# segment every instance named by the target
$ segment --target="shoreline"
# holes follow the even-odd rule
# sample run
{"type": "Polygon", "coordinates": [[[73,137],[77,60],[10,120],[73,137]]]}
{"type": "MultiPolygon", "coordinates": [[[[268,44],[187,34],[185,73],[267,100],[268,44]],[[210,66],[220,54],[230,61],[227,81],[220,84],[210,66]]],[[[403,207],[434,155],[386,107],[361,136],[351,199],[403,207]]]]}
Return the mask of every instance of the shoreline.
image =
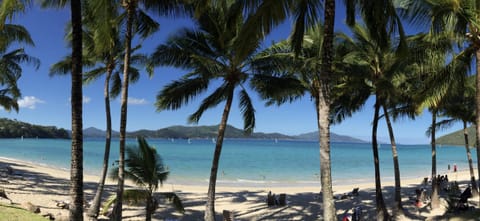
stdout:
{"type": "MultiPolygon", "coordinates": [[[[240,220],[309,220],[322,219],[320,186],[306,185],[274,186],[263,183],[258,185],[248,186],[226,186],[219,184],[216,189],[217,194],[216,211],[221,220],[221,210],[230,210],[234,212],[236,218],[240,220]],[[268,207],[265,202],[268,191],[277,194],[283,193],[287,194],[287,207],[268,207]]],[[[55,201],[69,201],[69,171],[35,164],[19,160],[0,158],[0,167],[9,166],[13,168],[14,176],[8,178],[0,183],[0,187],[4,188],[8,196],[15,203],[21,205],[27,202],[40,206],[42,213],[51,213],[59,220],[68,215],[68,210],[57,208],[55,201]]],[[[170,181],[159,188],[159,192],[172,191],[178,194],[183,201],[186,211],[184,215],[177,213],[170,207],[162,204],[154,215],[158,219],[197,220],[202,219],[208,185],[188,185],[175,183],[170,181]]],[[[351,212],[352,207],[361,206],[366,221],[373,219],[375,214],[375,192],[374,183],[356,183],[358,184],[333,185],[334,196],[340,197],[356,188],[360,189],[358,197],[343,199],[336,199],[337,216],[339,220],[347,210],[351,212]]],[[[416,188],[421,188],[422,177],[402,180],[402,194],[404,207],[409,215],[423,220],[443,214],[445,208],[431,211],[424,211],[417,214],[418,209],[410,202],[416,188]]],[[[95,191],[99,176],[84,175],[85,197],[87,201],[91,200],[95,191]]],[[[389,210],[393,207],[394,182],[382,182],[384,196],[389,210]]],[[[469,181],[469,171],[460,171],[448,174],[451,181],[455,180],[459,181],[462,191],[469,181]]],[[[131,217],[127,220],[143,220],[144,208],[128,206],[125,216],[131,217]]],[[[107,179],[105,194],[105,198],[115,193],[116,183],[107,179]]],[[[126,182],[126,188],[133,188],[132,183],[126,182]]],[[[478,198],[471,201],[478,202],[478,198]]],[[[5,202],[0,199],[1,204],[5,202]]]]}

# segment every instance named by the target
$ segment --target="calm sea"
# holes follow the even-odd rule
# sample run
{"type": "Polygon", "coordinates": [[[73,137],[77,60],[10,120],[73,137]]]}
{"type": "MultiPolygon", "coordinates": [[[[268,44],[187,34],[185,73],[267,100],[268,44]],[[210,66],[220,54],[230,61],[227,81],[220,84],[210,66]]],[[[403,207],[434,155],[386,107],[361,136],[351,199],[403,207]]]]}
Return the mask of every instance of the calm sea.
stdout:
{"type": "MultiPolygon", "coordinates": [[[[308,141],[262,140],[249,140],[225,139],[219,168],[218,185],[253,185],[257,186],[266,185],[319,185],[319,149],[318,142],[308,141]]],[[[214,147],[213,141],[208,139],[177,140],[161,139],[148,139],[149,144],[155,146],[171,172],[168,181],[183,184],[202,184],[208,182],[214,147]]],[[[18,159],[57,168],[68,169],[70,165],[70,140],[46,139],[0,139],[0,157],[18,159]]],[[[373,158],[370,144],[332,143],[332,173],[334,185],[374,182],[373,158]]],[[[429,175],[431,170],[431,150],[429,145],[398,145],[401,174],[402,179],[421,177],[429,175]]],[[[103,160],[104,144],[104,139],[85,139],[84,144],[84,169],[87,174],[99,175],[103,160]]],[[[455,164],[461,169],[467,169],[467,159],[465,149],[461,147],[441,146],[437,148],[437,157],[438,173],[447,173],[447,164],[455,164]]],[[[393,181],[393,165],[390,146],[382,143],[380,151],[382,181],[393,181]]],[[[112,146],[110,165],[118,158],[118,140],[114,140],[112,146]]],[[[136,140],[128,140],[128,145],[136,145],[136,140]]],[[[476,159],[476,151],[472,149],[473,158],[476,159]]]]}

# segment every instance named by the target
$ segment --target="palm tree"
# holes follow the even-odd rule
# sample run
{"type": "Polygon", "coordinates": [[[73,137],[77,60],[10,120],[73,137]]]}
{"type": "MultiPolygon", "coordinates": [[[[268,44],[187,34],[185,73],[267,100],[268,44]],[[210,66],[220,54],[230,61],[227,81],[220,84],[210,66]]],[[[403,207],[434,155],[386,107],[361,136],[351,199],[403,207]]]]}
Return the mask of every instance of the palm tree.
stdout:
{"type": "Polygon", "coordinates": [[[477,197],[478,193],[478,190],[475,177],[473,165],[473,161],[471,155],[469,142],[468,135],[468,122],[474,122],[475,118],[475,100],[474,96],[475,94],[474,77],[476,76],[471,76],[465,81],[461,80],[457,85],[461,85],[450,91],[450,92],[447,96],[446,100],[443,104],[440,109],[443,116],[453,117],[452,119],[448,119],[438,123],[439,127],[446,127],[451,125],[455,121],[461,121],[463,125],[463,129],[467,159],[469,163],[469,167],[471,179],[472,194],[477,197]]]}
{"type": "Polygon", "coordinates": [[[428,129],[426,135],[431,137],[431,150],[432,162],[431,169],[432,184],[431,205],[432,209],[440,207],[439,190],[439,186],[437,182],[436,143],[436,131],[437,117],[439,113],[440,106],[444,103],[445,96],[452,86],[448,77],[441,76],[450,72],[447,63],[447,57],[452,54],[453,50],[452,37],[451,33],[434,33],[430,32],[426,34],[419,34],[411,41],[410,52],[416,58],[416,65],[412,65],[412,72],[414,76],[410,78],[413,81],[411,85],[417,85],[410,93],[415,95],[420,110],[426,105],[432,116],[431,126],[428,129]]]}
{"type": "Polygon", "coordinates": [[[216,106],[221,103],[225,102],[217,136],[211,170],[205,216],[205,220],[215,220],[215,211],[214,207],[216,182],[219,163],[227,122],[235,95],[235,91],[239,88],[239,103],[244,122],[244,129],[245,133],[251,133],[255,125],[255,118],[253,105],[244,85],[249,78],[249,63],[264,36],[250,35],[249,44],[240,44],[241,31],[246,29],[245,19],[242,8],[238,6],[238,2],[223,1],[219,5],[206,7],[197,18],[198,29],[185,29],[168,39],[166,43],[159,46],[152,55],[152,63],[156,65],[167,65],[185,69],[189,71],[184,77],[165,86],[157,96],[156,106],[158,111],[167,110],[176,110],[189,103],[194,97],[207,90],[209,85],[215,82],[219,83],[218,88],[205,98],[196,112],[189,116],[188,120],[192,123],[197,123],[205,111],[216,106]]]}
{"type": "MultiPolygon", "coordinates": [[[[250,43],[246,40],[250,36],[256,36],[270,32],[272,28],[279,24],[289,17],[294,19],[294,23],[290,41],[294,50],[297,54],[301,50],[305,31],[318,23],[321,18],[322,1],[298,0],[294,1],[290,0],[269,0],[259,1],[243,0],[244,6],[247,12],[254,13],[246,21],[245,30],[240,33],[240,40],[244,45],[250,43]]],[[[323,20],[325,25],[324,29],[325,38],[322,46],[324,55],[322,64],[324,65],[322,76],[319,76],[319,83],[318,88],[324,90],[319,93],[320,97],[316,105],[320,112],[317,118],[319,126],[320,152],[321,165],[320,170],[322,183],[324,214],[324,219],[329,220],[335,219],[335,208],[333,202],[333,193],[331,184],[330,140],[329,136],[330,132],[329,109],[329,101],[330,91],[328,87],[330,78],[332,77],[331,64],[333,56],[333,39],[335,15],[335,0],[324,0],[324,15],[323,20]]]]}
{"type": "MultiPolygon", "coordinates": [[[[103,52],[99,54],[95,54],[95,46],[107,39],[102,38],[95,40],[90,32],[84,32],[85,45],[84,52],[84,67],[91,69],[84,73],[84,84],[88,84],[96,80],[105,74],[104,93],[106,120],[106,133],[105,148],[102,171],[96,193],[89,210],[88,214],[93,220],[97,217],[99,212],[101,197],[103,190],[109,162],[111,138],[111,123],[110,98],[114,98],[119,95],[121,86],[120,73],[123,66],[120,62],[123,52],[120,41],[114,45],[115,47],[103,52]],[[104,63],[100,65],[96,65],[97,62],[104,63]]],[[[63,60],[53,64],[50,70],[50,76],[70,74],[71,60],[71,56],[66,56],[63,60]]],[[[146,65],[146,56],[142,54],[132,55],[132,64],[137,65],[146,65]]],[[[134,83],[137,82],[140,76],[140,72],[138,68],[131,66],[130,69],[130,82],[134,83]]]]}
{"type": "MultiPolygon", "coordinates": [[[[82,68],[82,49],[83,45],[82,40],[82,0],[71,0],[70,2],[72,39],[71,72],[72,77],[71,96],[72,126],[71,162],[70,195],[71,196],[70,215],[70,220],[83,220],[83,205],[84,201],[83,188],[83,123],[82,113],[83,111],[82,68]]],[[[42,0],[42,7],[52,7],[63,8],[68,3],[65,1],[42,0]]]]}
{"type": "Polygon", "coordinates": [[[317,76],[319,80],[318,96],[316,101],[317,115],[320,143],[320,160],[321,164],[320,168],[321,176],[321,182],[323,194],[324,215],[324,219],[331,220],[336,217],[336,212],[333,197],[331,170],[330,143],[330,112],[331,96],[329,87],[333,73],[332,69],[333,55],[334,26],[335,20],[335,0],[325,0],[324,17],[324,38],[322,46],[322,74],[317,76]]]}
{"type": "MultiPolygon", "coordinates": [[[[289,42],[292,40],[280,42],[263,51],[256,56],[254,60],[253,67],[257,73],[252,80],[252,85],[260,94],[262,99],[266,100],[266,105],[280,105],[286,102],[292,102],[303,97],[307,92],[314,100],[317,105],[319,97],[318,80],[317,76],[322,74],[322,51],[321,47],[324,37],[322,24],[306,30],[301,50],[296,55],[289,42]]],[[[335,57],[333,61],[333,69],[334,73],[330,81],[331,95],[330,112],[328,117],[331,123],[339,123],[354,112],[361,108],[370,94],[369,91],[365,91],[357,90],[359,87],[353,85],[363,84],[363,79],[352,75],[351,71],[355,69],[357,74],[364,75],[355,68],[350,69],[343,64],[343,59],[346,54],[350,52],[348,45],[337,41],[335,49],[335,57]]],[[[323,197],[328,198],[322,188],[323,197]]],[[[316,107],[317,117],[320,110],[316,107]]]]}
{"type": "MultiPolygon", "coordinates": [[[[420,23],[431,23],[431,28],[433,32],[437,32],[447,30],[452,30],[460,38],[466,37],[465,41],[459,44],[463,50],[457,58],[462,62],[466,62],[465,58],[472,58],[468,62],[472,61],[474,56],[476,67],[476,94],[475,98],[476,108],[476,117],[475,121],[476,129],[477,168],[480,168],[480,138],[480,64],[480,33],[480,22],[480,14],[477,12],[480,10],[480,6],[475,0],[448,0],[442,1],[425,0],[421,1],[412,1],[410,7],[413,9],[411,15],[413,20],[420,23]]],[[[480,170],[478,170],[478,175],[480,178],[480,170]]]]}
{"type": "MultiPolygon", "coordinates": [[[[184,6],[189,4],[179,4],[185,2],[180,0],[161,1],[149,0],[121,0],[120,3],[124,10],[125,26],[124,45],[125,43],[123,78],[121,92],[120,132],[119,149],[119,175],[117,191],[117,200],[114,207],[113,220],[120,221],[122,216],[122,200],[124,184],[124,166],[125,144],[127,120],[127,108],[129,79],[129,71],[131,62],[132,42],[134,34],[139,34],[141,38],[145,38],[157,31],[159,26],[143,9],[150,9],[160,15],[182,14],[186,10],[184,6]]],[[[184,1],[188,3],[190,1],[184,1]]]]}
{"type": "Polygon", "coordinates": [[[16,46],[19,44],[34,45],[33,41],[28,31],[22,25],[8,24],[2,24],[0,31],[0,84],[2,87],[0,90],[0,104],[5,110],[9,111],[14,110],[18,112],[19,108],[17,101],[21,96],[21,92],[18,87],[17,82],[22,74],[22,63],[33,65],[37,69],[41,62],[36,58],[28,55],[23,48],[11,49],[12,45],[16,46]]]}
{"type": "Polygon", "coordinates": [[[70,0],[71,13],[72,35],[72,64],[71,73],[72,77],[71,96],[72,126],[71,169],[71,178],[70,193],[71,197],[70,214],[70,220],[83,220],[83,205],[84,201],[83,188],[83,130],[82,108],[83,102],[82,79],[82,17],[81,0],[70,0]]]}
{"type": "MultiPolygon", "coordinates": [[[[403,53],[407,50],[406,38],[402,24],[394,1],[381,1],[381,2],[373,0],[360,1],[354,0],[344,0],[346,6],[347,20],[347,24],[351,26],[355,25],[356,13],[360,12],[362,18],[369,36],[376,41],[377,47],[381,50],[391,47],[391,37],[394,32],[398,33],[400,37],[396,48],[398,53],[403,53]]],[[[377,216],[377,220],[386,220],[390,219],[387,211],[385,205],[381,191],[380,175],[378,165],[378,154],[376,136],[376,124],[378,120],[374,119],[379,116],[379,110],[376,109],[384,105],[385,100],[377,99],[375,103],[372,138],[372,147],[374,155],[376,178],[376,194],[377,216]]],[[[396,191],[395,195],[396,207],[396,211],[399,212],[399,215],[403,215],[403,211],[401,203],[399,171],[395,170],[396,179],[395,183],[396,191]]],[[[394,168],[398,168],[398,161],[396,158],[396,146],[393,137],[391,137],[392,145],[392,153],[394,160],[394,168]]],[[[391,134],[391,128],[389,125],[389,134],[391,134]]],[[[386,111],[384,114],[388,114],[386,111]]]]}
{"type": "MultiPolygon", "coordinates": [[[[142,136],[137,139],[138,147],[129,147],[125,150],[127,155],[126,164],[125,177],[135,183],[141,189],[132,189],[124,191],[124,200],[135,202],[141,200],[145,200],[146,210],[146,221],[150,221],[152,215],[158,206],[158,202],[154,195],[155,191],[167,180],[169,173],[167,166],[164,165],[162,159],[154,147],[150,146],[142,136]]],[[[177,210],[183,213],[184,209],[180,199],[174,192],[162,192],[161,195],[171,201],[177,210]]],[[[104,204],[104,212],[106,212],[112,203],[117,200],[115,195],[104,204]]],[[[114,167],[111,172],[111,178],[116,179],[118,178],[118,167],[114,167]]]]}
{"type": "Polygon", "coordinates": [[[377,220],[389,220],[390,218],[386,209],[381,188],[378,152],[377,134],[378,121],[380,117],[380,109],[383,109],[384,115],[388,128],[391,141],[393,161],[394,161],[395,185],[395,211],[397,216],[404,216],[401,200],[401,193],[400,174],[397,150],[390,118],[388,108],[395,108],[399,102],[408,103],[410,98],[404,96],[408,93],[401,93],[400,89],[403,83],[398,76],[408,63],[408,60],[395,51],[396,46],[392,44],[392,39],[387,43],[377,43],[377,39],[370,35],[371,31],[369,31],[364,27],[357,25],[353,27],[354,40],[346,36],[342,36],[345,40],[350,42],[353,46],[352,52],[347,57],[346,62],[352,64],[359,66],[363,66],[370,75],[366,85],[375,97],[374,114],[372,132],[372,147],[374,158],[376,193],[377,220]],[[389,47],[384,47],[381,45],[389,45],[389,47]]]}

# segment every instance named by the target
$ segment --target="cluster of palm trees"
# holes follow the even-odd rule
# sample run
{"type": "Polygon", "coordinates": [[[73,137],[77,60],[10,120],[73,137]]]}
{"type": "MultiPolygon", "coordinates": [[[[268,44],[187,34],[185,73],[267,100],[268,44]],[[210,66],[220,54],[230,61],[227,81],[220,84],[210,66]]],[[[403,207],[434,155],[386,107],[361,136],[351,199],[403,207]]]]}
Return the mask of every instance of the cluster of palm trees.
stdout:
{"type": "MultiPolygon", "coordinates": [[[[162,88],[157,96],[156,107],[158,111],[179,109],[203,92],[211,91],[188,119],[193,123],[198,122],[205,111],[224,103],[212,164],[204,220],[215,220],[215,186],[225,130],[233,103],[237,98],[244,122],[244,130],[249,134],[255,127],[255,110],[249,93],[255,91],[270,105],[279,105],[296,100],[307,94],[311,97],[316,109],[319,132],[319,154],[323,203],[323,220],[336,220],[336,215],[332,187],[330,151],[330,124],[340,122],[362,107],[370,96],[375,98],[372,132],[372,150],[374,157],[377,220],[391,220],[382,195],[378,152],[377,127],[380,120],[385,119],[390,137],[395,174],[395,217],[403,217],[400,172],[392,121],[404,116],[413,118],[425,108],[432,112],[432,124],[429,130],[432,140],[432,208],[439,205],[436,177],[435,132],[439,125],[437,117],[446,117],[477,125],[477,145],[480,141],[480,76],[476,75],[476,85],[472,85],[473,77],[469,77],[472,60],[476,59],[477,73],[480,69],[480,6],[474,0],[416,1],[407,0],[387,1],[365,0],[344,0],[347,24],[351,27],[352,36],[334,32],[336,0],[174,0],[164,1],[142,0],[99,0],[93,1],[70,0],[71,16],[71,32],[66,35],[71,43],[72,54],[50,68],[52,73],[72,74],[71,102],[72,110],[72,130],[71,199],[70,214],[71,220],[83,220],[83,184],[82,85],[105,75],[104,92],[107,128],[104,165],[93,205],[88,213],[93,219],[97,216],[108,166],[111,132],[110,97],[121,95],[120,154],[118,169],[118,185],[112,220],[121,220],[125,174],[125,135],[127,124],[127,102],[129,85],[140,77],[139,67],[145,66],[148,73],[152,74],[155,66],[172,66],[187,71],[185,75],[162,88]],[[179,31],[158,47],[151,56],[135,53],[142,45],[131,46],[138,39],[145,39],[158,30],[159,24],[149,15],[170,16],[189,16],[195,23],[195,27],[179,31]],[[292,33],[289,39],[277,43],[261,51],[261,45],[266,35],[285,20],[293,20],[292,33]],[[410,21],[415,25],[428,27],[426,33],[407,37],[403,27],[403,21],[410,21]],[[363,20],[360,24],[356,22],[357,17],[363,20]],[[207,90],[214,85],[217,89],[207,90]]],[[[6,88],[0,91],[0,103],[7,109],[19,109],[15,101],[21,96],[15,82],[20,76],[19,62],[38,62],[20,50],[6,51],[12,43],[33,43],[24,28],[5,23],[16,13],[21,12],[32,2],[25,0],[6,0],[1,2],[0,50],[2,57],[0,64],[2,71],[0,82],[6,88]]],[[[64,7],[69,2],[42,0],[43,7],[64,7]]],[[[477,186],[467,143],[473,188],[477,186]]],[[[477,161],[480,167],[480,152],[477,148],[477,161]]]]}

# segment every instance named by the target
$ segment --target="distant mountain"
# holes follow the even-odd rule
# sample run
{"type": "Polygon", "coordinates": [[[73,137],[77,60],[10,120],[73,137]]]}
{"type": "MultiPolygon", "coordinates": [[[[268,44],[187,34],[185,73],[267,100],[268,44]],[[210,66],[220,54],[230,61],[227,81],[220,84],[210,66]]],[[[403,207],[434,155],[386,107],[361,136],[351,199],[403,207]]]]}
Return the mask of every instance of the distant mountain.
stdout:
{"type": "MultiPolygon", "coordinates": [[[[83,130],[83,135],[86,137],[105,137],[106,131],[93,127],[90,127],[83,130]]],[[[119,132],[115,131],[112,131],[112,137],[117,137],[119,136],[119,132]]]]}
{"type": "MultiPolygon", "coordinates": [[[[331,142],[336,142],[355,143],[367,143],[366,141],[355,138],[349,136],[343,135],[339,135],[334,133],[330,133],[330,136],[331,142]]],[[[307,133],[301,134],[296,136],[297,139],[306,140],[317,140],[319,139],[319,135],[318,132],[309,132],[311,133],[307,133]]]]}
{"type": "MultiPolygon", "coordinates": [[[[174,138],[178,139],[197,138],[214,138],[217,136],[218,126],[217,124],[212,126],[172,126],[156,130],[147,130],[145,129],[131,132],[127,132],[127,137],[132,137],[143,136],[153,138],[174,138]]],[[[318,133],[316,132],[309,133],[296,136],[290,136],[278,133],[266,133],[258,132],[246,135],[243,130],[227,125],[225,133],[225,137],[230,138],[240,138],[263,139],[268,139],[309,140],[318,140],[318,133]]],[[[342,142],[365,143],[365,141],[351,137],[331,133],[331,142],[342,142]]],[[[84,129],[84,137],[105,137],[105,131],[92,127],[84,129]]],[[[114,137],[118,137],[119,133],[113,130],[112,135],[114,137]]]]}
{"type": "Polygon", "coordinates": [[[0,118],[0,138],[20,138],[18,137],[29,138],[70,138],[70,135],[68,131],[62,128],[58,128],[54,126],[42,126],[5,118],[0,118]]]}
{"type": "MultiPolygon", "coordinates": [[[[129,137],[144,136],[156,138],[181,138],[185,139],[190,138],[213,138],[217,136],[218,126],[194,126],[190,127],[182,126],[173,126],[157,130],[142,130],[130,132],[126,135],[129,137]]],[[[248,138],[267,139],[271,139],[275,138],[280,139],[294,139],[293,137],[277,133],[253,133],[249,135],[245,134],[243,130],[227,125],[225,132],[225,137],[230,138],[248,138]]]]}
{"type": "MultiPolygon", "coordinates": [[[[464,135],[463,130],[459,130],[454,132],[440,137],[436,139],[436,144],[449,145],[453,145],[464,146],[465,144],[464,135]]],[[[470,146],[474,146],[476,142],[475,140],[476,138],[475,134],[476,130],[474,127],[470,127],[466,130],[468,131],[469,144],[470,146]]]]}

